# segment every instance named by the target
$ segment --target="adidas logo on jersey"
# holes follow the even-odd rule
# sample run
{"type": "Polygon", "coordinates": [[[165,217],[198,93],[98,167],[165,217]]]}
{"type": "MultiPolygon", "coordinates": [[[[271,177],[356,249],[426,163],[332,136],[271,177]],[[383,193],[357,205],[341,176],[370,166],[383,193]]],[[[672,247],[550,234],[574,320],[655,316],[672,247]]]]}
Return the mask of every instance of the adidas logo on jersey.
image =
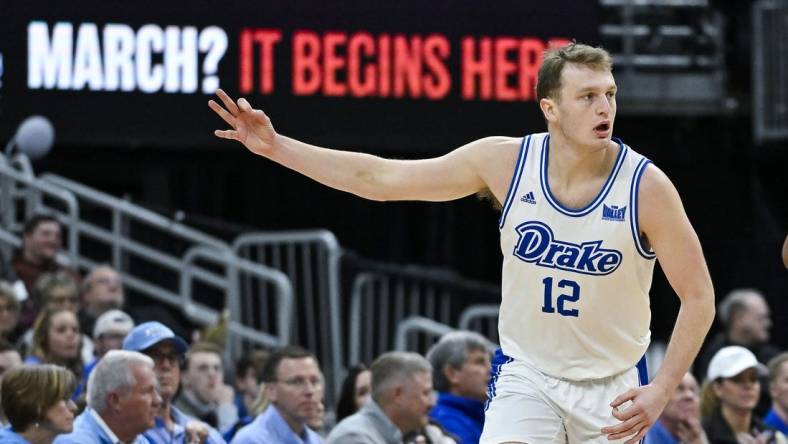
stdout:
{"type": "Polygon", "coordinates": [[[584,242],[578,245],[572,243],[555,240],[554,235],[550,227],[543,223],[535,221],[530,221],[521,224],[516,227],[519,239],[514,251],[514,255],[523,261],[548,268],[553,268],[585,274],[594,275],[607,275],[616,270],[622,261],[622,254],[616,250],[601,248],[602,240],[584,242]]]}
{"type": "Polygon", "coordinates": [[[603,204],[603,210],[602,219],[612,221],[624,221],[625,215],[626,206],[620,207],[614,205],[609,207],[603,204]]]}
{"type": "Polygon", "coordinates": [[[533,192],[531,191],[521,197],[520,201],[526,203],[532,204],[536,204],[535,198],[533,192]]]}

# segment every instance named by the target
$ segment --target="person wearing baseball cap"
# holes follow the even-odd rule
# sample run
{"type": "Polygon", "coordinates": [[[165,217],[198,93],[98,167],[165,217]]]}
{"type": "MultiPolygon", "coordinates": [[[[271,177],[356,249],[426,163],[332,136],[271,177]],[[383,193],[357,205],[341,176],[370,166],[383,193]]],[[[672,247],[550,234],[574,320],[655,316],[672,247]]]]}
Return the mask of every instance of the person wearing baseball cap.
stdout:
{"type": "Polygon", "coordinates": [[[98,362],[108,351],[122,348],[122,342],[126,336],[134,327],[134,322],[128,314],[118,309],[113,309],[102,314],[96,321],[93,328],[94,358],[85,367],[83,373],[85,382],[98,362]]]}
{"type": "Polygon", "coordinates": [[[728,346],[721,349],[712,357],[707,370],[707,376],[702,392],[701,410],[704,417],[702,423],[710,442],[723,444],[747,442],[760,443],[787,443],[785,436],[763,423],[753,412],[759,400],[760,392],[759,376],[765,374],[766,370],[765,366],[758,362],[754,354],[746,348],[739,346],[728,346]]]}
{"type": "Polygon", "coordinates": [[[146,431],[144,435],[152,444],[189,443],[226,444],[219,432],[206,424],[189,417],[177,409],[173,404],[173,400],[179,388],[181,376],[181,365],[188,347],[187,343],[164,324],[156,321],[150,321],[136,326],[126,337],[123,342],[123,349],[138,351],[152,358],[155,364],[154,368],[159,384],[159,391],[162,398],[160,413],[156,418],[154,427],[146,431]]]}

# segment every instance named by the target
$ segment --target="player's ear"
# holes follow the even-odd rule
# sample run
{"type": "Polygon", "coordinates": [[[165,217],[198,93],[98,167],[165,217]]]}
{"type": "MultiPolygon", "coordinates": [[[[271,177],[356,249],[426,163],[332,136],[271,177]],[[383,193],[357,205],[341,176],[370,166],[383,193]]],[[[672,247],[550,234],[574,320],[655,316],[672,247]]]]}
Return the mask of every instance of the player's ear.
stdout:
{"type": "Polygon", "coordinates": [[[553,99],[549,98],[542,98],[539,102],[539,106],[542,112],[545,119],[549,122],[553,122],[557,121],[557,117],[556,113],[557,111],[556,107],[556,103],[553,99]]]}

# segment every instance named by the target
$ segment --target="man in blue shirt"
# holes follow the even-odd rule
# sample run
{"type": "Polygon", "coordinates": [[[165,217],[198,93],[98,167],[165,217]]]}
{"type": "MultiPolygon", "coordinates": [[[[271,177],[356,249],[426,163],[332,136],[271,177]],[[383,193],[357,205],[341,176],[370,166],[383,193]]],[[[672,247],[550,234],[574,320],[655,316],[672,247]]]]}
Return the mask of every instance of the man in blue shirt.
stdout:
{"type": "Polygon", "coordinates": [[[320,408],[324,392],[324,381],[317,360],[313,354],[299,347],[286,347],[272,353],[262,370],[265,394],[271,404],[253,422],[239,430],[233,439],[231,444],[265,444],[269,443],[288,444],[321,444],[323,439],[306,425],[307,421],[316,415],[320,408]]]}
{"type": "Polygon", "coordinates": [[[444,428],[457,437],[459,444],[479,443],[484,421],[484,403],[487,398],[487,387],[491,370],[489,343],[484,337],[476,333],[467,331],[457,331],[445,335],[427,352],[427,359],[432,363],[434,388],[440,393],[437,402],[429,415],[444,428]]]}
{"type": "Polygon", "coordinates": [[[764,423],[780,431],[785,435],[788,435],[788,352],[783,352],[771,360],[768,365],[769,371],[769,390],[773,405],[764,419],[764,423]]]}
{"type": "Polygon", "coordinates": [[[107,353],[96,366],[88,381],[87,409],[75,419],[73,432],[57,436],[54,443],[61,444],[150,444],[148,440],[141,435],[145,430],[153,426],[155,415],[161,403],[161,398],[158,393],[156,377],[153,368],[154,364],[150,358],[137,352],[114,350],[107,353]]]}
{"type": "Polygon", "coordinates": [[[153,426],[144,432],[144,436],[153,444],[184,444],[203,441],[207,444],[225,444],[224,440],[218,432],[206,424],[188,417],[172,405],[172,401],[179,388],[180,380],[180,366],[187,348],[187,343],[166,326],[156,321],[141,324],[133,329],[123,341],[123,349],[128,350],[139,351],[152,359],[162,401],[153,426]]]}
{"type": "Polygon", "coordinates": [[[709,442],[700,422],[700,400],[698,383],[692,374],[687,372],[666,406],[662,414],[646,435],[646,442],[650,444],[708,444],[709,442]]]}

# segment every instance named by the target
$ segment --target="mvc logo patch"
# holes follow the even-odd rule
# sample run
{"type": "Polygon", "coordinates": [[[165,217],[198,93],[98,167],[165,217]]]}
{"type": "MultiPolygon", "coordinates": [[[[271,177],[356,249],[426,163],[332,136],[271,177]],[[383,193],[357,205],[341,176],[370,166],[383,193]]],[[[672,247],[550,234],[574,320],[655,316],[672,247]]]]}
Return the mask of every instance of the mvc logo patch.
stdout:
{"type": "Polygon", "coordinates": [[[624,222],[625,216],[626,206],[620,207],[613,205],[609,207],[603,204],[603,210],[602,219],[612,221],[619,221],[624,222]]]}
{"type": "Polygon", "coordinates": [[[578,244],[556,240],[550,227],[541,222],[531,221],[518,225],[515,229],[519,237],[517,244],[514,251],[514,255],[523,261],[548,268],[554,268],[589,275],[607,275],[616,270],[622,261],[622,254],[616,250],[602,248],[602,240],[589,241],[578,244]]]}

